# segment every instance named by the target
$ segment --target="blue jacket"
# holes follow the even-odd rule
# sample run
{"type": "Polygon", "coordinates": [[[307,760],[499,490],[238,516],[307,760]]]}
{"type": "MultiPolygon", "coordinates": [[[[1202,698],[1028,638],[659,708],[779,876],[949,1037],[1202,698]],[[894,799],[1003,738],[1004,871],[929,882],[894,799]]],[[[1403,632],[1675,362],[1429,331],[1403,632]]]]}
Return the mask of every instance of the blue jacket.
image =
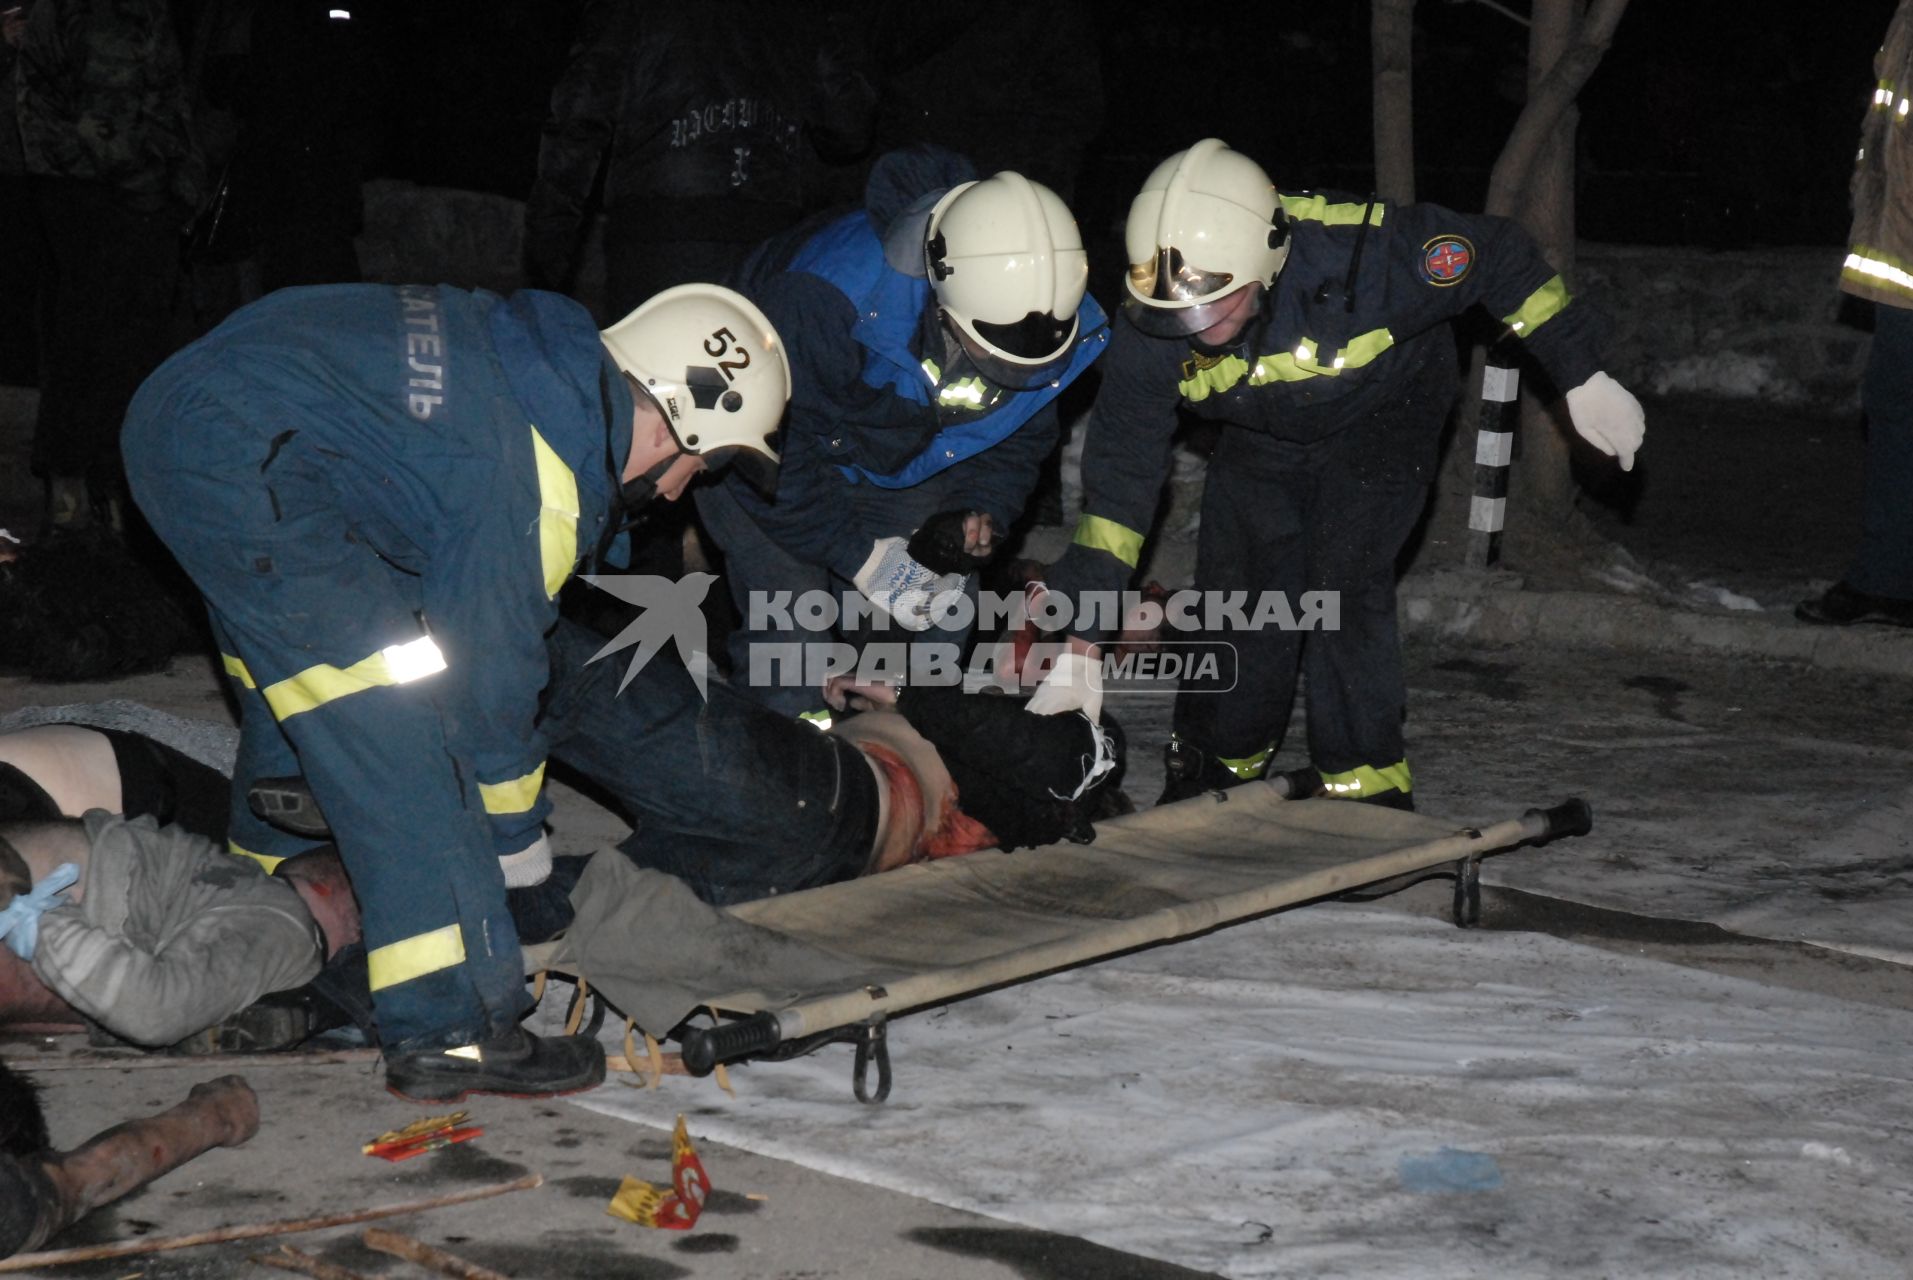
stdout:
{"type": "Polygon", "coordinates": [[[474,766],[500,851],[515,851],[534,838],[550,808],[542,789],[545,749],[535,721],[549,668],[544,636],[557,618],[556,595],[579,561],[597,546],[630,445],[631,399],[586,310],[560,295],[525,290],[508,298],[446,287],[353,285],[281,290],[245,308],[161,367],[135,397],[130,420],[164,419],[178,435],[178,449],[211,470],[259,483],[258,457],[291,454],[318,469],[352,535],[370,546],[400,574],[414,575],[421,611],[459,693],[454,745],[474,766]],[[236,416],[257,439],[237,442],[224,434],[236,416]]]}
{"type": "Polygon", "coordinates": [[[732,481],[738,500],[774,540],[796,556],[849,577],[867,556],[872,539],[909,533],[929,514],[952,509],[987,511],[1002,529],[1016,520],[1059,434],[1054,398],[1102,353],[1109,331],[1102,309],[1086,295],[1079,310],[1079,336],[1074,358],[1056,382],[1007,395],[995,411],[957,421],[939,411],[939,395],[961,391],[956,378],[936,366],[943,340],[929,281],[893,268],[885,259],[880,231],[892,209],[972,176],[966,163],[946,152],[894,153],[874,171],[866,208],[807,223],[759,247],[745,263],[735,284],[762,307],[786,343],[794,379],[778,491],[773,502],[732,481]]]}

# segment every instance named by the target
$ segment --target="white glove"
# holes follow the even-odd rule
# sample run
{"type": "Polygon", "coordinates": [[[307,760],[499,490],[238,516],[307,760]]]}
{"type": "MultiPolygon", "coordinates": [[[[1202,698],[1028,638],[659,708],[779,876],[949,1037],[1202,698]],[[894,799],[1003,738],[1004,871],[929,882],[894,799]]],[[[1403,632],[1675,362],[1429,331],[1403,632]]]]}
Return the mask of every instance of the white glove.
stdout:
{"type": "Polygon", "coordinates": [[[527,888],[543,883],[552,873],[553,868],[551,847],[547,836],[541,833],[533,843],[517,853],[501,856],[499,860],[507,888],[527,888]]]}
{"type": "Polygon", "coordinates": [[[852,579],[862,593],[909,631],[922,631],[930,628],[940,603],[947,597],[963,590],[966,576],[954,573],[940,575],[908,555],[906,539],[901,536],[875,540],[869,556],[852,579]]]}
{"type": "Polygon", "coordinates": [[[1583,384],[1566,392],[1567,406],[1576,431],[1604,453],[1617,458],[1623,470],[1631,470],[1636,453],[1643,443],[1645,426],[1644,410],[1636,398],[1605,372],[1595,372],[1583,384]]]}
{"type": "Polygon", "coordinates": [[[1046,715],[1075,711],[1086,715],[1092,722],[1099,723],[1103,692],[1101,661],[1087,654],[1072,650],[1060,656],[1024,708],[1029,714],[1046,715]]]}

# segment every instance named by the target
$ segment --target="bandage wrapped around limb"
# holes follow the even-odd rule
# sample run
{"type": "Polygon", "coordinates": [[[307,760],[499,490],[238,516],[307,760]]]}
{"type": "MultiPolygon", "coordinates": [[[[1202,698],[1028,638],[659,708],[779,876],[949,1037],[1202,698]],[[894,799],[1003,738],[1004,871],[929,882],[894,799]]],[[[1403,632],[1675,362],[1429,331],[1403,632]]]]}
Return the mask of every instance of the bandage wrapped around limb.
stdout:
{"type": "Polygon", "coordinates": [[[936,748],[956,787],[958,804],[965,814],[986,826],[1003,849],[1040,846],[1067,839],[1083,843],[1094,838],[1092,825],[1119,788],[1125,748],[1120,727],[1108,716],[1100,724],[1080,713],[1033,716],[1024,710],[1029,700],[1020,696],[967,693],[960,688],[911,686],[899,695],[896,709],[936,748]]]}

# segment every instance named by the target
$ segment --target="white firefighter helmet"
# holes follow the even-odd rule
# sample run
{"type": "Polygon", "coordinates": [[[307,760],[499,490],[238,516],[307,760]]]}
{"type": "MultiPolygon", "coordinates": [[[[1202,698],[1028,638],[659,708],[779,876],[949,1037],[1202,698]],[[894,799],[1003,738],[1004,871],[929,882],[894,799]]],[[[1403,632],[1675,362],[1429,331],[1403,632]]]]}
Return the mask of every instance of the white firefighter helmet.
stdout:
{"type": "Polygon", "coordinates": [[[791,391],[790,365],[781,339],[764,313],[741,293],[715,284],[691,283],[665,289],[650,298],[600,335],[617,366],[657,405],[681,450],[704,459],[713,472],[735,462],[759,488],[769,490],[779,458],[771,439],[782,419],[791,391]]]}
{"type": "Polygon", "coordinates": [[[1159,163],[1133,201],[1124,230],[1128,262],[1126,311],[1138,328],[1158,336],[1188,336],[1212,327],[1224,300],[1248,284],[1270,285],[1287,257],[1286,223],[1280,214],[1278,190],[1260,165],[1216,139],[1205,139],[1159,163]]]}
{"type": "Polygon", "coordinates": [[[1087,287],[1088,266],[1077,225],[1066,205],[1053,191],[1014,172],[1007,171],[951,188],[933,207],[927,224],[924,250],[928,276],[945,320],[965,337],[984,374],[1003,387],[1021,388],[1052,379],[1071,355],[1078,330],[1077,312],[1087,287]]]}

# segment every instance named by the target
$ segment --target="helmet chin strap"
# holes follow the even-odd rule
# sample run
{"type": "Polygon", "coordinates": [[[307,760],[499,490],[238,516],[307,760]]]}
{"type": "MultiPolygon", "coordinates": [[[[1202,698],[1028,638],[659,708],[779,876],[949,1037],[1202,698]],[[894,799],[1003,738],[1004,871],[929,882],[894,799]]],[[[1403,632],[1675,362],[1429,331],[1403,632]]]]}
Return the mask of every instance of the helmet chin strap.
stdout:
{"type": "Polygon", "coordinates": [[[644,511],[657,496],[659,482],[670,468],[683,453],[679,452],[669,455],[638,476],[622,485],[620,492],[621,518],[627,522],[623,528],[628,529],[640,519],[644,511]]]}
{"type": "Polygon", "coordinates": [[[684,455],[680,452],[669,455],[638,476],[621,484],[615,508],[606,524],[593,558],[593,564],[602,567],[606,555],[618,537],[639,527],[647,515],[647,510],[658,495],[658,483],[679,457],[684,455]]]}

